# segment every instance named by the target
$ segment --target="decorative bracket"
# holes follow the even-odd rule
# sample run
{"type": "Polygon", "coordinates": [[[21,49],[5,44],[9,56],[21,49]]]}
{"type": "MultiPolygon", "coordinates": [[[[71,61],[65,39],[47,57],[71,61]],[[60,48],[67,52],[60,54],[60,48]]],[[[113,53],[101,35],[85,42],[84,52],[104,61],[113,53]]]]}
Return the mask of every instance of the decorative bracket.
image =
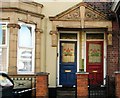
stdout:
{"type": "Polygon", "coordinates": [[[50,31],[51,38],[52,42],[52,47],[57,47],[57,38],[58,32],[56,31],[50,31]]]}

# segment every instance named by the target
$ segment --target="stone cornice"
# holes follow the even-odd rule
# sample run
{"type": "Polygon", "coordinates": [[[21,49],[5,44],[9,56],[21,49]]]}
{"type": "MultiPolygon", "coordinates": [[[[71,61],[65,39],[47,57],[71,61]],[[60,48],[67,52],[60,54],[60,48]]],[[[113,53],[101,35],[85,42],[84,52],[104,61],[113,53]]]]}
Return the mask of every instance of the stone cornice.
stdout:
{"type": "Polygon", "coordinates": [[[10,17],[5,18],[1,18],[0,16],[0,20],[10,20],[10,17]]]}
{"type": "Polygon", "coordinates": [[[9,28],[11,27],[20,29],[20,25],[15,23],[10,23],[6,26],[9,28]]]}
{"type": "Polygon", "coordinates": [[[41,14],[29,11],[28,10],[24,10],[19,8],[13,7],[2,7],[4,8],[0,8],[0,12],[14,12],[18,13],[27,14],[29,13],[31,16],[38,17],[42,19],[45,17],[43,14],[41,14]]]}
{"type": "Polygon", "coordinates": [[[38,23],[31,21],[33,20],[29,20],[25,19],[27,20],[23,19],[19,19],[18,17],[18,21],[23,22],[27,24],[36,24],[38,23]]]}
{"type": "MultiPolygon", "coordinates": [[[[43,5],[39,3],[35,2],[22,2],[25,3],[30,4],[36,6],[41,6],[39,7],[43,8],[43,5]]],[[[24,0],[20,0],[22,1],[24,0]]]]}

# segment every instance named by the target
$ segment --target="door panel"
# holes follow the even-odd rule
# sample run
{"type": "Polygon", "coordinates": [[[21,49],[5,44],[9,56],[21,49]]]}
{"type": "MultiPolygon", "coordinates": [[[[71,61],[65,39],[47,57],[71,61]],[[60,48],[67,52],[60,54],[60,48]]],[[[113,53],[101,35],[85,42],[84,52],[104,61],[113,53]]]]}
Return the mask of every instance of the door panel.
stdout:
{"type": "Polygon", "coordinates": [[[103,82],[103,41],[87,41],[86,46],[87,44],[86,55],[86,62],[87,66],[86,64],[87,70],[88,73],[89,71],[89,75],[90,83],[94,85],[101,85],[103,82]]]}
{"type": "Polygon", "coordinates": [[[59,81],[60,85],[67,86],[71,86],[75,85],[75,82],[76,78],[75,74],[77,71],[77,54],[76,56],[77,50],[77,43],[76,45],[77,42],[72,41],[74,42],[68,41],[61,41],[60,44],[60,61],[59,68],[60,66],[59,70],[60,69],[59,75],[60,73],[59,77],[59,81]]]}

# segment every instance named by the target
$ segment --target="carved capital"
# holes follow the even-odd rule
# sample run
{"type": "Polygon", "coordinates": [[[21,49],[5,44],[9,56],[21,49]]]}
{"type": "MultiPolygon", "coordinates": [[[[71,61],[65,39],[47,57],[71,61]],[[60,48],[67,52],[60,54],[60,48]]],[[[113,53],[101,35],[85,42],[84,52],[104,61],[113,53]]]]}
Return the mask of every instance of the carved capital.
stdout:
{"type": "Polygon", "coordinates": [[[107,39],[108,45],[112,45],[112,33],[113,32],[109,31],[107,37],[107,39]]]}
{"type": "Polygon", "coordinates": [[[10,23],[6,26],[9,28],[12,28],[10,27],[15,28],[16,28],[20,29],[21,28],[19,24],[14,23],[10,23]]]}
{"type": "Polygon", "coordinates": [[[39,34],[39,33],[43,33],[43,30],[38,28],[35,28],[35,32],[39,34]]]}
{"type": "Polygon", "coordinates": [[[57,31],[53,31],[51,30],[49,34],[51,35],[55,34],[56,35],[59,33],[57,31]]]}

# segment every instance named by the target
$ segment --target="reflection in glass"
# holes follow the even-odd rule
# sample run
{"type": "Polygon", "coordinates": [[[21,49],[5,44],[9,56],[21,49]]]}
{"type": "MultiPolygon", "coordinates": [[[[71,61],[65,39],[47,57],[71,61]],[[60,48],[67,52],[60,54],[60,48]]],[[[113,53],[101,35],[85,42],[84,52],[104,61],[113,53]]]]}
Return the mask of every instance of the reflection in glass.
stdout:
{"type": "Polygon", "coordinates": [[[20,71],[28,71],[28,72],[32,71],[32,50],[30,49],[19,49],[19,58],[20,58],[19,62],[18,66],[19,64],[18,69],[20,71]]]}
{"type": "Polygon", "coordinates": [[[4,45],[5,43],[6,31],[6,25],[4,25],[0,24],[0,45],[4,45]]]}
{"type": "Polygon", "coordinates": [[[19,61],[19,66],[20,64],[19,69],[19,71],[23,71],[26,72],[24,71],[31,72],[32,70],[32,61],[21,61],[23,60],[19,61]]]}
{"type": "Polygon", "coordinates": [[[31,27],[25,26],[27,25],[22,25],[19,33],[19,46],[22,47],[32,47],[32,36],[31,27]]]}
{"type": "Polygon", "coordinates": [[[19,45],[18,52],[18,64],[17,68],[18,72],[23,73],[29,73],[33,72],[33,66],[34,68],[33,61],[34,56],[33,53],[33,44],[34,46],[33,42],[34,42],[33,40],[34,36],[33,35],[34,31],[33,33],[34,27],[35,26],[30,25],[22,24],[18,35],[20,36],[18,36],[19,40],[18,38],[19,42],[19,43],[18,47],[19,45]]]}
{"type": "Polygon", "coordinates": [[[5,71],[6,72],[7,71],[6,66],[7,68],[7,49],[5,48],[0,48],[0,71],[5,71]]]}

